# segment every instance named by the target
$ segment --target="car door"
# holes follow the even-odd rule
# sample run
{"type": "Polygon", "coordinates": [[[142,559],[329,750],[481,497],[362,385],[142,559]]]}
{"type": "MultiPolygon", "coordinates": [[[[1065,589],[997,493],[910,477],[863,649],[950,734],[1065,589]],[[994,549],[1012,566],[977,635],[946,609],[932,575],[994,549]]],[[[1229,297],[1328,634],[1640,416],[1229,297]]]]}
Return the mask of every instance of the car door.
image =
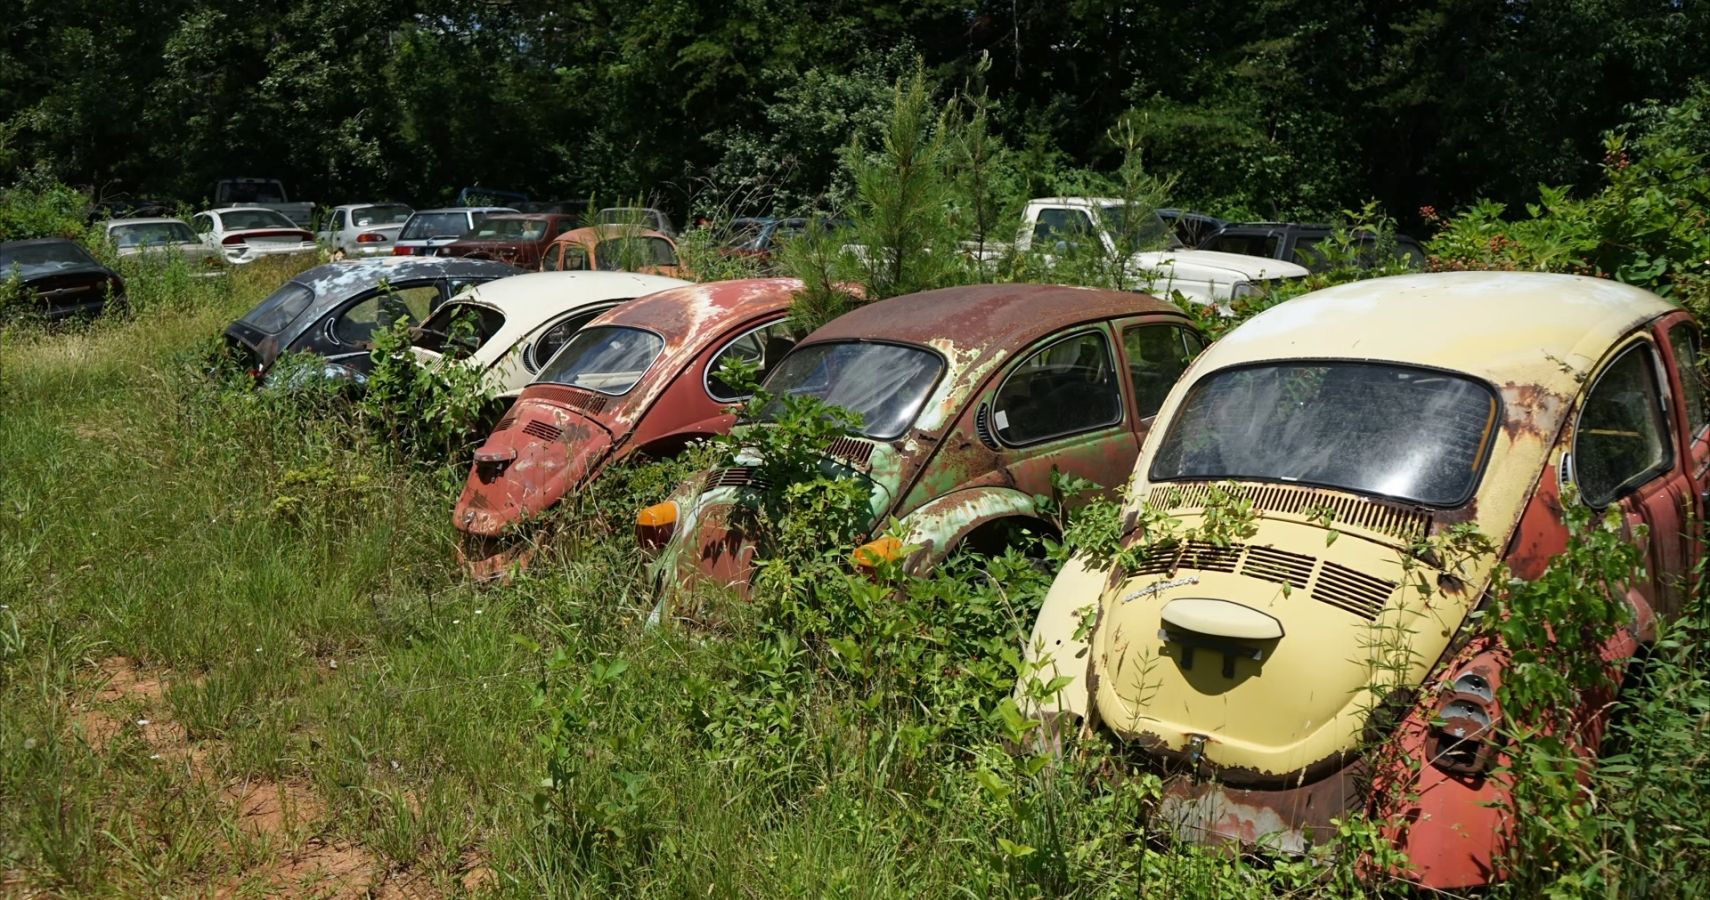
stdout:
{"type": "Polygon", "coordinates": [[[1687,482],[1685,501],[1692,512],[1693,528],[1683,530],[1681,537],[1688,570],[1694,570],[1702,557],[1701,543],[1706,517],[1710,515],[1710,392],[1707,388],[1701,348],[1701,331],[1689,315],[1683,312],[1667,317],[1659,324],[1658,335],[1666,357],[1681,445],[1679,451],[1684,462],[1683,474],[1687,482]]]}
{"type": "Polygon", "coordinates": [[[1015,489],[1033,495],[1052,494],[1051,474],[1054,469],[1110,489],[1123,482],[1132,469],[1140,444],[1129,424],[1130,408],[1111,331],[1107,322],[1071,328],[1035,345],[1004,373],[989,397],[989,434],[994,440],[998,467],[1007,473],[1015,489]]]}
{"type": "Polygon", "coordinates": [[[1689,563],[1683,533],[1692,498],[1673,410],[1666,389],[1668,381],[1656,343],[1638,338],[1620,348],[1592,380],[1576,421],[1571,466],[1581,499],[1596,510],[1617,504],[1630,527],[1643,525],[1649,531],[1644,543],[1648,578],[1644,592],[1659,615],[1677,615],[1685,598],[1684,583],[1689,563]]]}

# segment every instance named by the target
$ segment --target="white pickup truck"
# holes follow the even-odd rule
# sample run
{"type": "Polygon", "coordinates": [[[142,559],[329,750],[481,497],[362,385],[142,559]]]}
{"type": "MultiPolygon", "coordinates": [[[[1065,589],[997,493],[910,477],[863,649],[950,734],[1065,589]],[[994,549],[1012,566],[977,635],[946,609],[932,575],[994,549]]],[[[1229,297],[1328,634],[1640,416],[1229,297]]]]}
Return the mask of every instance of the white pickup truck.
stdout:
{"type": "MultiPolygon", "coordinates": [[[[1165,298],[1178,291],[1193,302],[1226,309],[1229,301],[1257,293],[1264,282],[1304,277],[1309,271],[1294,263],[1239,254],[1185,249],[1134,252],[1126,264],[1139,289],[1165,298]]],[[[1113,256],[1121,252],[1111,231],[1124,231],[1127,209],[1123,200],[1085,197],[1054,197],[1029,200],[1013,248],[1017,252],[1061,253],[1070,245],[1096,239],[1106,254],[1113,256]]],[[[1149,208],[1144,214],[1152,221],[1135,224],[1140,234],[1129,244],[1164,243],[1172,232],[1149,208]]],[[[985,256],[1000,254],[1004,249],[986,244],[985,256]]]]}
{"type": "Polygon", "coordinates": [[[307,228],[312,224],[313,204],[309,202],[290,202],[282,182],[277,179],[245,177],[224,179],[216,182],[213,207],[258,207],[275,210],[286,216],[297,226],[307,228]]]}

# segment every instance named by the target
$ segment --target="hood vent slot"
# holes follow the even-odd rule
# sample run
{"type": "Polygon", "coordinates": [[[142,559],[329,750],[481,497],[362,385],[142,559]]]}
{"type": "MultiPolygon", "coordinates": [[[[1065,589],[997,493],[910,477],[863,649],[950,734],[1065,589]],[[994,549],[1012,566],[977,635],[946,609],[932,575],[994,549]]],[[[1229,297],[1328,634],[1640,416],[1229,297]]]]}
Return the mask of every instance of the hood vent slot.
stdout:
{"type": "Polygon", "coordinates": [[[976,436],[989,450],[997,451],[1000,447],[991,428],[990,419],[990,409],[988,404],[982,403],[977,410],[974,425],[976,436]]]}
{"type": "Polygon", "coordinates": [[[507,411],[499,421],[495,427],[494,432],[500,432],[506,430],[516,422],[517,414],[514,405],[511,410],[507,411]]]}
{"type": "Polygon", "coordinates": [[[1334,563],[1325,562],[1322,567],[1312,594],[1315,599],[1357,615],[1368,620],[1376,620],[1398,587],[1396,583],[1373,577],[1334,563]]]}
{"type": "Polygon", "coordinates": [[[722,487],[752,487],[758,490],[764,490],[766,486],[764,481],[758,477],[754,469],[746,466],[737,466],[714,471],[708,476],[703,486],[703,490],[711,490],[722,487]]]}
{"type": "MultiPolygon", "coordinates": [[[[1256,511],[1303,517],[1314,516],[1322,511],[1329,511],[1332,527],[1344,526],[1381,534],[1409,544],[1420,542],[1428,535],[1432,520],[1428,514],[1373,501],[1348,497],[1327,491],[1272,485],[1235,484],[1225,488],[1235,499],[1250,501],[1256,511]]],[[[1204,507],[1214,485],[1204,482],[1157,485],[1150,491],[1147,502],[1157,508],[1175,510],[1204,507]]]]}
{"type": "Polygon", "coordinates": [[[865,464],[869,461],[873,451],[873,445],[868,442],[849,437],[839,437],[831,443],[826,452],[828,456],[839,459],[852,464],[859,465],[865,464]]]}
{"type": "Polygon", "coordinates": [[[1316,560],[1307,556],[1260,546],[1251,546],[1247,548],[1245,561],[1241,571],[1243,575],[1290,586],[1304,591],[1311,576],[1316,560]]]}
{"type": "Polygon", "coordinates": [[[1234,544],[1228,547],[1218,547],[1207,542],[1193,541],[1182,545],[1159,546],[1149,549],[1129,572],[1130,576],[1165,575],[1180,569],[1226,573],[1238,571],[1242,575],[1305,591],[1310,584],[1313,599],[1370,621],[1376,621],[1398,589],[1398,583],[1375,577],[1335,563],[1325,562],[1320,567],[1312,557],[1268,547],[1234,544]],[[1312,579],[1316,567],[1317,579],[1312,579]]]}
{"type": "Polygon", "coordinates": [[[522,427],[524,433],[547,442],[555,442],[561,440],[564,434],[563,429],[553,424],[537,419],[532,419],[522,427]]]}
{"type": "Polygon", "coordinates": [[[589,414],[597,414],[605,408],[607,400],[606,395],[569,391],[563,400],[566,405],[583,411],[589,414]]]}

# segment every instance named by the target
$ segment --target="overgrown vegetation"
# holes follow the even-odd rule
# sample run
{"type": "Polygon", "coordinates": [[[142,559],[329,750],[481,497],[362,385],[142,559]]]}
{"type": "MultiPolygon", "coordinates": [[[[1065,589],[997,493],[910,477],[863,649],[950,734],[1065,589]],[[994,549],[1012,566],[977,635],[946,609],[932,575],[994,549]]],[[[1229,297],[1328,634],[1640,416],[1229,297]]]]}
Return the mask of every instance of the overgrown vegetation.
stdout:
{"type": "MultiPolygon", "coordinates": [[[[560,511],[530,570],[505,586],[473,587],[456,569],[447,512],[466,472],[460,454],[483,404],[471,381],[425,375],[404,353],[402,330],[382,333],[365,399],[353,405],[338,386],[262,391],[221,365],[216,333],[288,274],[273,263],[194,280],[181,260],[124,261],[133,310],[78,328],[0,331],[0,716],[0,890],[119,895],[288,891],[335,867],[348,887],[515,895],[1172,896],[1405,894],[1368,862],[1389,863],[1376,823],[1352,816],[1315,859],[1237,857],[1178,845],[1147,823],[1162,786],[1096,740],[1047,754],[1011,690],[1036,678],[1019,653],[1055,567],[1074,552],[1123,561],[1119,508],[1098,502],[1058,516],[1065,540],[1044,555],[955,560],[929,578],[853,575],[846,558],[864,497],[824,471],[820,451],[848,421],[803,399],[784,400],[776,422],[678,460],[616,469],[560,511]],[[693,619],[670,628],[646,627],[655,592],[629,536],[634,511],[704,464],[729,463],[750,450],[774,470],[754,512],[768,528],[769,566],[752,601],[698,595],[693,619]],[[273,825],[251,803],[257,788],[280,797],[273,825]]],[[[1697,897],[1710,867],[1704,586],[1696,585],[1686,616],[1668,626],[1613,705],[1602,764],[1582,765],[1567,733],[1516,715],[1509,740],[1522,824],[1502,895],[1697,897]]],[[[1064,263],[1085,268],[986,270],[932,252],[970,220],[938,218],[950,196],[960,217],[1038,190],[1003,167],[1029,154],[985,147],[986,93],[970,86],[962,113],[939,117],[916,74],[870,124],[884,152],[855,151],[852,214],[873,236],[863,278],[842,246],[824,234],[789,244],[785,258],[806,283],[798,317],[823,322],[863,289],[871,294],[1025,272],[1116,284],[1132,275],[1096,257],[1064,263]]],[[[1437,251],[1449,263],[1605,271],[1693,298],[1702,171],[1687,107],[1647,112],[1609,166],[1606,193],[1552,203],[1518,224],[1478,207],[1451,218],[1437,251]]],[[[1606,692],[1611,673],[1586,651],[1622,614],[1605,589],[1630,579],[1635,556],[1615,524],[1574,517],[1578,537],[1544,579],[1499,587],[1494,628],[1528,669],[1502,687],[1504,708],[1548,712],[1606,692]]],[[[1253,527],[1251,504],[1219,492],[1191,535],[1155,508],[1138,522],[1154,538],[1238,541],[1253,527]]],[[[72,227],[64,190],[46,182],[7,193],[7,220],[44,233],[72,227]]],[[[1348,214],[1327,270],[1288,292],[1369,276],[1350,236],[1390,224],[1374,205],[1348,214]]],[[[1156,206],[1158,186],[1133,142],[1104,192],[1156,206]]],[[[689,251],[713,272],[723,258],[709,242],[689,251]]],[[[1284,298],[1281,293],[1237,306],[1238,317],[1284,298]]]]}

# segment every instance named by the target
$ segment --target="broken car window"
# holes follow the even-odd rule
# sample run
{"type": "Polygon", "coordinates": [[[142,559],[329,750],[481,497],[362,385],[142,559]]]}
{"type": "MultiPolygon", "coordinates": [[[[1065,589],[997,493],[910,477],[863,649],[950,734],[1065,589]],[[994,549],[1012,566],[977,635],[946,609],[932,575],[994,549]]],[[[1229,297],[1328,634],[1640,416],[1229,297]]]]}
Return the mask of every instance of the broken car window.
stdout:
{"type": "Polygon", "coordinates": [[[1108,342],[1101,331],[1091,331],[1067,337],[1033,354],[1010,373],[992,401],[992,417],[997,435],[1006,445],[1019,446],[1115,424],[1122,419],[1121,396],[1108,342]]]}
{"type": "Polygon", "coordinates": [[[576,386],[610,395],[623,395],[638,383],[664,347],[664,340],[656,334],[634,328],[603,326],[580,331],[544,367],[536,381],[576,386]]]}
{"type": "Polygon", "coordinates": [[[1605,370],[1587,396],[1576,432],[1573,462],[1575,477],[1585,503],[1599,508],[1617,498],[1624,490],[1644,482],[1670,464],[1672,458],[1668,427],[1663,417],[1652,352],[1641,344],[1630,349],[1605,370]]]}
{"type": "Polygon", "coordinates": [[[1498,401],[1489,387],[1463,376],[1399,365],[1313,362],[1268,364],[1221,370],[1194,384],[1158,450],[1149,475],[1153,481],[1225,479],[1310,484],[1443,507],[1457,507],[1473,496],[1497,423],[1498,401]]]}
{"type": "Polygon", "coordinates": [[[783,411],[783,397],[798,395],[814,396],[827,404],[846,408],[858,415],[862,424],[856,429],[860,434],[883,441],[898,437],[913,423],[944,367],[941,357],[931,351],[903,345],[844,341],[812,344],[788,355],[764,383],[765,390],[778,398],[759,412],[759,419],[770,421],[783,411]]]}
{"type": "Polygon", "coordinates": [[[385,288],[347,309],[334,323],[333,332],[336,339],[344,345],[357,346],[370,342],[375,331],[392,327],[399,321],[420,322],[426,319],[441,297],[437,285],[400,288],[385,288]]]}
{"type": "Polygon", "coordinates": [[[445,304],[421,325],[413,342],[415,346],[455,358],[463,358],[476,352],[504,326],[505,316],[497,310],[477,303],[457,302],[445,304]]]}

